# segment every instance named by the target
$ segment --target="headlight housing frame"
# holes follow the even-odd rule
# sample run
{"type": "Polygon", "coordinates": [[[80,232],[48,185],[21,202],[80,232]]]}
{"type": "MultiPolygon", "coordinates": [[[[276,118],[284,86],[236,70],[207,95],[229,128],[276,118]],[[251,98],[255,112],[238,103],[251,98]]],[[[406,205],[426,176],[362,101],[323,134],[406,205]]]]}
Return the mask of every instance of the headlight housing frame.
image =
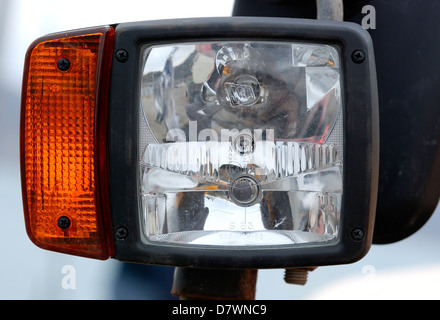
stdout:
{"type": "Polygon", "coordinates": [[[377,88],[373,46],[368,33],[356,24],[329,21],[273,18],[222,18],[170,20],[119,24],[115,29],[115,53],[112,68],[109,103],[109,182],[112,222],[114,229],[115,256],[118,260],[138,263],[183,266],[226,268],[282,268],[341,264],[354,262],[362,258],[368,251],[372,241],[378,182],[379,136],[377,88]],[[344,129],[344,162],[343,193],[340,234],[338,240],[329,244],[290,247],[282,246],[270,246],[240,250],[226,247],[178,246],[172,244],[144,243],[141,239],[141,227],[138,198],[139,186],[138,162],[139,158],[137,153],[140,91],[139,81],[141,74],[142,49],[147,45],[156,45],[198,41],[225,41],[259,40],[278,41],[300,41],[335,45],[339,47],[344,81],[342,90],[344,129]]]}

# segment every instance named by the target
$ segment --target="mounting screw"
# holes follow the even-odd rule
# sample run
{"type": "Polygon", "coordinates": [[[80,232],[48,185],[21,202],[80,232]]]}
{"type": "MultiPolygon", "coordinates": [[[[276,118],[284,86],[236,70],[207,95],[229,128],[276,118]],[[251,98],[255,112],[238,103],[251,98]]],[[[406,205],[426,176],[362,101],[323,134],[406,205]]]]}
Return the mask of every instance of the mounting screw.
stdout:
{"type": "Polygon", "coordinates": [[[69,228],[71,224],[71,220],[67,217],[65,216],[61,216],[63,217],[58,218],[57,223],[58,227],[64,230],[68,229],[69,228]]]}
{"type": "Polygon", "coordinates": [[[366,57],[365,53],[361,50],[355,50],[352,54],[352,59],[354,63],[360,64],[364,62],[366,58],[366,57]]]}
{"type": "Polygon", "coordinates": [[[354,241],[362,241],[364,239],[365,235],[363,230],[359,228],[352,229],[351,236],[354,241]]]}
{"type": "Polygon", "coordinates": [[[127,239],[129,233],[127,228],[123,227],[119,227],[116,231],[115,233],[116,239],[120,240],[124,240],[127,239]]]}
{"type": "Polygon", "coordinates": [[[129,55],[127,51],[123,49],[118,49],[115,55],[117,61],[123,63],[127,62],[129,57],[129,55]]]}
{"type": "Polygon", "coordinates": [[[70,60],[66,58],[62,57],[57,62],[57,66],[59,70],[64,72],[69,70],[71,65],[70,60]]]}

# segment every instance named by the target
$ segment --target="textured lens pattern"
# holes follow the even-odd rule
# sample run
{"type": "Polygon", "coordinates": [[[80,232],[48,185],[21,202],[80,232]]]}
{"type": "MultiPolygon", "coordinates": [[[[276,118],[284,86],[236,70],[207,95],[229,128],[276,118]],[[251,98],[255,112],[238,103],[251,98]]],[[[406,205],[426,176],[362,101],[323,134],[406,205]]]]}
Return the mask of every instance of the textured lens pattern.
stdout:
{"type": "Polygon", "coordinates": [[[95,167],[95,128],[96,90],[99,51],[103,34],[97,33],[87,35],[51,40],[39,43],[32,51],[29,62],[27,86],[22,133],[24,158],[25,193],[28,216],[28,230],[33,238],[43,246],[57,246],[62,250],[71,250],[93,255],[100,254],[102,247],[98,230],[95,167]]]}

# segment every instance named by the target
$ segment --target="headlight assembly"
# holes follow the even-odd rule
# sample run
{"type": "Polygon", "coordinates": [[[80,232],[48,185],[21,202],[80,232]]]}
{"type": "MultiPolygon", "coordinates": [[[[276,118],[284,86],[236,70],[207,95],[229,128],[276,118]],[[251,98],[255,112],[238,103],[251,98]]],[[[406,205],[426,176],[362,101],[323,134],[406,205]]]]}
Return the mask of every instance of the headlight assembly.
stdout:
{"type": "Polygon", "coordinates": [[[373,48],[368,33],[355,24],[327,21],[261,18],[205,19],[157,21],[123,24],[101,28],[102,33],[87,30],[40,39],[30,49],[27,56],[23,92],[21,139],[24,204],[28,233],[37,245],[52,250],[104,259],[111,257],[124,261],[181,266],[228,268],[281,268],[325,265],[354,262],[366,254],[371,245],[377,188],[378,158],[378,107],[373,48]]]}

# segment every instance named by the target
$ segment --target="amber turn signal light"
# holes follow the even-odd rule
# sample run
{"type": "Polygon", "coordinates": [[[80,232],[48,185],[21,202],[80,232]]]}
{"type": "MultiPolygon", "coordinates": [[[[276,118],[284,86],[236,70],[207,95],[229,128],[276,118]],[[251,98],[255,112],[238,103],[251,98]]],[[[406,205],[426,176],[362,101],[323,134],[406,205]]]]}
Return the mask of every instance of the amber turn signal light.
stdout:
{"type": "Polygon", "coordinates": [[[21,164],[24,208],[27,233],[32,241],[41,248],[59,252],[100,259],[106,259],[113,255],[113,248],[107,190],[107,145],[106,141],[108,84],[114,39],[114,29],[108,26],[46,36],[35,41],[28,50],[26,57],[23,81],[20,138],[21,164]]]}

